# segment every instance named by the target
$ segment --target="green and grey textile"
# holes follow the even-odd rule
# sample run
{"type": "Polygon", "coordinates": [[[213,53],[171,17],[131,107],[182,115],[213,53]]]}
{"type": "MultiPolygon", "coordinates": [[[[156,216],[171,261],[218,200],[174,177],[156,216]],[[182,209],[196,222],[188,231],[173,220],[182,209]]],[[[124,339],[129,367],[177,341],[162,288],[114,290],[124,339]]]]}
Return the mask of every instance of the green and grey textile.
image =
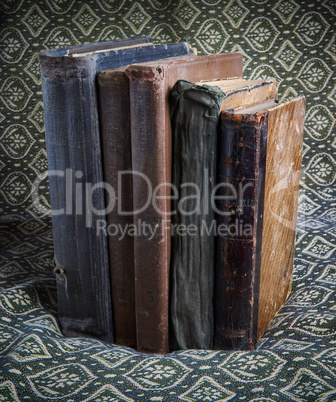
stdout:
{"type": "Polygon", "coordinates": [[[53,267],[52,236],[48,219],[14,221],[1,224],[0,285],[0,395],[4,401],[20,400],[43,401],[215,401],[231,400],[265,401],[334,401],[336,397],[336,309],[335,293],[336,265],[332,260],[335,249],[335,226],[336,208],[332,208],[321,217],[316,212],[310,215],[310,228],[305,227],[305,234],[298,236],[293,292],[260,341],[256,350],[251,352],[199,350],[187,350],[164,355],[148,355],[135,352],[131,349],[106,344],[96,340],[81,338],[66,338],[61,335],[57,322],[57,307],[55,281],[52,272],[53,267]],[[311,228],[313,224],[319,228],[311,228]]]}
{"type": "Polygon", "coordinates": [[[334,1],[271,0],[243,0],[117,1],[95,0],[86,3],[81,1],[46,0],[42,1],[2,0],[0,4],[0,216],[1,238],[0,267],[0,394],[3,400],[113,401],[217,401],[221,400],[276,401],[336,400],[336,202],[335,179],[336,165],[335,114],[336,94],[334,69],[336,57],[334,23],[336,14],[334,1]],[[151,35],[156,42],[164,43],[188,38],[201,54],[237,50],[244,52],[245,78],[274,77],[279,84],[280,101],[302,93],[307,99],[302,180],[300,199],[293,291],[287,302],[273,321],[253,352],[239,352],[188,350],[163,356],[139,354],[130,349],[108,345],[95,340],[63,338],[57,326],[57,309],[49,212],[49,200],[40,73],[35,53],[43,49],[139,35],[151,35]]]}

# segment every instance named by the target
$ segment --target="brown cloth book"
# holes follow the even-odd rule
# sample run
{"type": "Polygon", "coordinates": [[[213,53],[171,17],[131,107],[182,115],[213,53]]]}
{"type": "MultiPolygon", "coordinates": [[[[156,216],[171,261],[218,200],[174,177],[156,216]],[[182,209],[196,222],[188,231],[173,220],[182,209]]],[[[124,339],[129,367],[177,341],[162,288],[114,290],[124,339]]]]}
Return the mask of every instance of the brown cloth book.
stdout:
{"type": "Polygon", "coordinates": [[[169,114],[169,95],[176,81],[180,79],[195,81],[242,76],[242,56],[239,52],[197,57],[178,58],[129,66],[126,71],[130,81],[130,97],[132,148],[133,188],[134,223],[139,229],[134,241],[135,271],[135,292],[137,345],[138,351],[152,353],[169,353],[168,325],[169,293],[169,274],[171,243],[170,236],[171,157],[172,151],[171,125],[169,114]]]}
{"type": "Polygon", "coordinates": [[[106,184],[112,187],[115,197],[111,194],[106,196],[106,206],[114,207],[107,214],[107,230],[112,299],[112,309],[115,343],[129,347],[136,348],[134,284],[134,262],[133,237],[129,235],[128,227],[133,224],[133,217],[132,213],[133,205],[132,182],[131,170],[132,168],[131,153],[129,83],[128,76],[124,73],[125,68],[99,72],[97,82],[103,162],[103,173],[106,184]]]}
{"type": "Polygon", "coordinates": [[[215,324],[214,347],[218,349],[252,349],[274,316],[286,299],[291,289],[299,185],[302,151],[305,99],[301,97],[279,105],[270,101],[252,107],[222,112],[219,140],[219,167],[218,182],[223,184],[219,193],[222,198],[218,203],[218,226],[222,227],[217,247],[215,293],[215,324]]]}
{"type": "Polygon", "coordinates": [[[125,66],[129,64],[179,56],[194,53],[188,43],[184,42],[165,44],[158,45],[144,44],[139,51],[135,46],[128,50],[128,56],[125,63],[121,63],[127,53],[123,51],[115,70],[99,71],[97,79],[99,111],[100,136],[103,160],[103,172],[106,203],[106,219],[99,219],[97,226],[97,232],[103,237],[107,236],[108,244],[109,267],[111,280],[114,333],[116,343],[132,347],[136,347],[135,327],[133,247],[133,238],[132,233],[133,216],[131,158],[130,111],[129,102],[129,80],[123,71],[125,66]],[[126,170],[130,172],[121,173],[126,170]]]}

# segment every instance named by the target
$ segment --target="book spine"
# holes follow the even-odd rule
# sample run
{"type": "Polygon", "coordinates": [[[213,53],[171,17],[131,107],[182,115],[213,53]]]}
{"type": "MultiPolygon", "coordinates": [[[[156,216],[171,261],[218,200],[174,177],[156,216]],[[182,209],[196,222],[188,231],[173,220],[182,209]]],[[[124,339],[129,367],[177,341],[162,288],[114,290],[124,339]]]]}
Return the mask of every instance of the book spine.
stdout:
{"type": "Polygon", "coordinates": [[[165,83],[161,69],[140,67],[135,70],[127,70],[130,81],[130,99],[132,150],[134,223],[137,228],[137,234],[134,240],[135,299],[137,335],[137,349],[142,352],[153,353],[165,353],[169,352],[168,335],[168,276],[170,260],[170,224],[169,220],[170,202],[169,197],[170,189],[163,185],[170,182],[171,158],[171,140],[165,134],[165,91],[165,83]],[[151,196],[156,195],[155,202],[151,196]]]}
{"type": "Polygon", "coordinates": [[[216,255],[215,306],[215,324],[214,345],[215,349],[253,349],[256,337],[255,332],[258,318],[256,313],[257,309],[259,286],[259,275],[261,259],[261,247],[265,182],[268,113],[258,113],[254,115],[238,115],[222,112],[221,117],[219,140],[217,224],[218,233],[216,255]]]}
{"type": "Polygon", "coordinates": [[[215,239],[214,226],[214,211],[212,207],[211,198],[216,181],[217,130],[221,104],[224,96],[223,92],[216,87],[198,86],[192,83],[184,81],[177,81],[171,95],[171,109],[173,140],[173,157],[172,182],[178,192],[178,198],[172,201],[172,247],[170,311],[171,315],[171,349],[211,349],[213,345],[214,318],[213,313],[214,281],[214,243],[215,239]]]}
{"type": "Polygon", "coordinates": [[[111,211],[107,213],[107,227],[109,258],[111,281],[113,322],[115,343],[129,347],[136,348],[135,303],[134,272],[134,237],[130,235],[133,224],[133,194],[132,179],[130,113],[129,80],[124,71],[113,71],[103,72],[98,75],[98,93],[103,161],[104,182],[111,187],[110,196],[106,201],[111,207],[111,211]]]}
{"type": "Polygon", "coordinates": [[[110,289],[106,236],[97,232],[97,227],[105,218],[92,211],[104,211],[104,197],[103,188],[99,186],[102,181],[102,172],[95,84],[95,65],[87,58],[50,57],[41,55],[42,81],[49,174],[50,192],[55,253],[59,319],[63,333],[69,336],[93,336],[109,342],[113,341],[110,289]]]}

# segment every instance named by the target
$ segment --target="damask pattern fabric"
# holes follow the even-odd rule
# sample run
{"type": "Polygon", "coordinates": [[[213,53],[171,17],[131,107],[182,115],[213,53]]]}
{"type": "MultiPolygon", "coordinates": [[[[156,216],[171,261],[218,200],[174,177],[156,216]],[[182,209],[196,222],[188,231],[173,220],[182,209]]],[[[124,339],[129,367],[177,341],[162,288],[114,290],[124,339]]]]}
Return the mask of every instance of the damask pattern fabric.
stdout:
{"type": "Polygon", "coordinates": [[[306,247],[299,235],[297,242],[297,253],[292,294],[272,322],[254,352],[233,351],[187,350],[164,355],[149,355],[137,353],[128,348],[105,344],[100,341],[82,338],[66,338],[61,335],[57,321],[57,307],[55,281],[52,272],[52,236],[49,219],[12,221],[1,224],[0,283],[0,394],[4,400],[61,401],[237,401],[334,401],[336,397],[336,265],[333,256],[335,252],[335,226],[336,208],[332,208],[322,218],[315,214],[310,215],[310,219],[318,229],[307,229],[305,233],[306,247]]]}
{"type": "Polygon", "coordinates": [[[336,55],[334,25],[336,14],[334,1],[264,0],[193,0],[165,1],[93,0],[89,2],[56,0],[34,1],[0,0],[0,9],[0,205],[1,254],[0,259],[0,394],[3,400],[126,401],[209,401],[240,400],[267,401],[336,400],[336,198],[335,185],[336,159],[335,119],[336,93],[334,72],[336,55]],[[36,52],[45,49],[144,34],[153,36],[155,42],[164,43],[186,39],[202,54],[236,50],[243,51],[245,78],[275,77],[279,85],[279,97],[282,101],[299,94],[305,95],[307,100],[302,172],[293,292],[260,341],[255,352],[240,352],[188,350],[161,356],[140,354],[129,349],[105,344],[97,340],[63,338],[57,323],[57,305],[52,262],[53,255],[49,211],[49,199],[40,72],[36,52]]]}

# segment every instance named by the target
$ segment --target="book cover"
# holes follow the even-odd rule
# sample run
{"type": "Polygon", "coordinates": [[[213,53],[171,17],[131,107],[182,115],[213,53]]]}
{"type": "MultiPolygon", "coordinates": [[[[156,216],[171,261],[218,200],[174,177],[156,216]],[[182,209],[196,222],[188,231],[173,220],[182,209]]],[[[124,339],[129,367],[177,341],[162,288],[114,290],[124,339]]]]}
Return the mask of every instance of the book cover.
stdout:
{"type": "Polygon", "coordinates": [[[107,229],[112,297],[112,306],[115,343],[129,347],[136,348],[135,303],[134,258],[134,238],[130,233],[133,223],[133,201],[131,148],[129,82],[123,67],[120,69],[108,70],[99,72],[97,81],[103,164],[104,181],[114,189],[115,193],[106,198],[106,204],[115,203],[113,209],[107,212],[107,229]]]}
{"type": "Polygon", "coordinates": [[[170,282],[171,349],[209,349],[213,348],[214,320],[213,306],[215,274],[215,239],[217,235],[217,229],[215,217],[215,198],[217,182],[216,174],[218,118],[221,110],[238,106],[247,106],[271,98],[276,98],[276,82],[263,80],[248,81],[243,79],[227,79],[193,83],[181,80],[176,83],[171,94],[171,110],[173,141],[173,168],[172,183],[179,192],[178,197],[172,201],[172,254],[170,282]]]}
{"type": "Polygon", "coordinates": [[[214,277],[214,245],[215,237],[213,232],[214,212],[211,203],[211,197],[216,181],[217,137],[218,119],[224,94],[218,87],[198,86],[192,83],[184,81],[178,81],[174,86],[171,96],[171,117],[172,121],[173,147],[172,183],[179,195],[172,200],[172,218],[171,235],[172,241],[170,285],[170,319],[171,323],[170,342],[171,349],[211,349],[213,342],[213,299],[214,277]]]}
{"type": "Polygon", "coordinates": [[[222,231],[218,237],[216,253],[215,308],[215,324],[214,345],[215,349],[253,349],[255,344],[288,295],[290,289],[294,252],[294,246],[302,145],[305,102],[304,97],[278,105],[269,101],[249,108],[240,108],[221,113],[219,142],[218,181],[221,185],[219,192],[221,198],[218,202],[218,225],[222,225],[222,231]]]}
{"type": "Polygon", "coordinates": [[[102,228],[105,222],[105,209],[96,88],[95,83],[97,73],[103,69],[114,68],[133,63],[190,53],[190,46],[186,43],[163,45],[155,45],[148,43],[148,38],[136,38],[92,45],[77,46],[67,49],[48,50],[39,53],[42,75],[42,86],[44,106],[50,189],[50,198],[52,210],[53,232],[54,237],[59,319],[63,333],[69,336],[94,336],[107,341],[113,341],[110,284],[106,237],[102,228]]]}
{"type": "Polygon", "coordinates": [[[215,55],[184,58],[131,66],[126,69],[130,82],[131,126],[132,146],[133,194],[134,222],[140,230],[134,241],[135,265],[135,294],[137,337],[137,346],[139,351],[151,353],[165,353],[169,351],[168,321],[169,297],[169,274],[171,243],[170,235],[171,169],[172,147],[171,126],[169,112],[169,95],[177,80],[182,79],[197,81],[238,76],[242,76],[242,55],[237,52],[215,55]]]}

